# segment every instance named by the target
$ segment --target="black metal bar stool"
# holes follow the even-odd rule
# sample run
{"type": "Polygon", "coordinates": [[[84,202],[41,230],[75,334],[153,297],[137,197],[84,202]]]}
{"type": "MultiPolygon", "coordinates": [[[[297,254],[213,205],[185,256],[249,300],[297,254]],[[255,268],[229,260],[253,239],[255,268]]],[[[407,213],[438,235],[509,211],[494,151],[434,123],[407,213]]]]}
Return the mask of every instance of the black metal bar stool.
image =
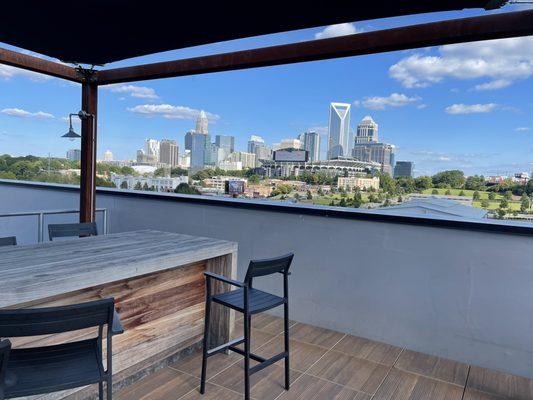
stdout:
{"type": "Polygon", "coordinates": [[[243,282],[236,281],[214,273],[206,272],[206,304],[201,381],[200,393],[204,395],[205,389],[207,366],[207,358],[216,354],[229,350],[233,351],[244,356],[245,400],[250,400],[250,376],[280,360],[285,359],[285,389],[289,390],[290,384],[289,341],[288,279],[290,266],[295,254],[289,254],[278,258],[251,261],[243,282]],[[268,359],[251,353],[250,346],[251,316],[282,305],[284,305],[284,351],[268,359]],[[244,336],[212,349],[208,349],[208,337],[210,325],[210,310],[213,302],[229,307],[244,314],[244,336]],[[283,276],[283,297],[278,296],[253,288],[253,278],[260,277],[274,274],[280,272],[283,276]],[[211,290],[213,279],[238,287],[239,289],[224,293],[213,295],[211,290]],[[250,369],[250,358],[260,363],[250,369]],[[244,343],[244,351],[237,347],[240,343],[244,343]]]}

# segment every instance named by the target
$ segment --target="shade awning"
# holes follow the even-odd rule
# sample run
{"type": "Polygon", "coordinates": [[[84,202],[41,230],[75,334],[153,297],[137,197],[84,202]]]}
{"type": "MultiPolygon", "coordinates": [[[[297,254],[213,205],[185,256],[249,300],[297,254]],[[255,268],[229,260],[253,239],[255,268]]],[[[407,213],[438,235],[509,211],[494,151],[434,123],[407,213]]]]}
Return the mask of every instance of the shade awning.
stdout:
{"type": "Polygon", "coordinates": [[[321,3],[281,1],[277,0],[242,3],[238,2],[218,2],[192,3],[197,9],[191,9],[191,3],[163,0],[141,1],[113,0],[95,0],[88,2],[20,0],[3,4],[0,16],[0,41],[15,46],[67,62],[100,65],[134,57],[210,43],[339,23],[431,12],[457,10],[468,8],[497,8],[505,4],[506,0],[396,0],[338,1],[321,3]]]}

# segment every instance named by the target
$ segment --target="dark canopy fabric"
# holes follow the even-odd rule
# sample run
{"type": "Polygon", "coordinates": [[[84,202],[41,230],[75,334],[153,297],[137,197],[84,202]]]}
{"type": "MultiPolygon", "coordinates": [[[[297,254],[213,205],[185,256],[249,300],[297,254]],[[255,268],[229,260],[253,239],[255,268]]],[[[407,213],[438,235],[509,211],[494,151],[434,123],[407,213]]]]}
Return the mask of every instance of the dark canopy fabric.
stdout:
{"type": "Polygon", "coordinates": [[[192,2],[160,0],[131,1],[126,0],[54,1],[17,0],[4,3],[0,15],[0,41],[12,45],[59,59],[63,61],[98,65],[138,56],[222,41],[332,24],[420,13],[475,8],[495,8],[505,4],[505,0],[354,0],[316,2],[308,1],[277,0],[240,2],[234,1],[206,1],[192,2]]]}

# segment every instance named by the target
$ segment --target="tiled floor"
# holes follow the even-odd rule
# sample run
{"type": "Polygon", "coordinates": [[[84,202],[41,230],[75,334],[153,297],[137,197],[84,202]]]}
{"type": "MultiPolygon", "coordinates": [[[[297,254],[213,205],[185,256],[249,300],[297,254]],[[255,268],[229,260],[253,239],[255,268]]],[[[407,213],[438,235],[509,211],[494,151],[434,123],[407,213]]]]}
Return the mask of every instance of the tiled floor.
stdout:
{"type": "MultiPolygon", "coordinates": [[[[291,377],[292,383],[290,391],[285,391],[283,387],[284,372],[283,361],[267,368],[252,376],[252,397],[257,400],[469,400],[533,400],[533,381],[403,349],[397,347],[294,322],[291,327],[291,377]]],[[[220,354],[210,358],[208,364],[208,383],[205,396],[198,392],[201,361],[200,354],[195,353],[121,391],[114,398],[118,400],[231,400],[243,398],[243,364],[241,356],[220,354]]],[[[283,344],[282,336],[283,326],[281,319],[265,315],[253,318],[252,345],[254,352],[267,358],[281,351],[283,344]]],[[[242,334],[242,325],[237,321],[236,337],[242,334]]]]}

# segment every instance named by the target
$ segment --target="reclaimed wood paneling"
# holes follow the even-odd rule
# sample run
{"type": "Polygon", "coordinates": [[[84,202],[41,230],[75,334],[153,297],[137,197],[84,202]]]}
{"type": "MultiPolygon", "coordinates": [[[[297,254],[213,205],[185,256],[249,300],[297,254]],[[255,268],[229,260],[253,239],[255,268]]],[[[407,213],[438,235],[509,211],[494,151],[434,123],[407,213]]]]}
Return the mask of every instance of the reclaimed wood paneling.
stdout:
{"type": "MultiPolygon", "coordinates": [[[[0,305],[9,308],[46,307],[80,303],[110,297],[115,298],[116,307],[125,328],[125,333],[114,337],[113,344],[113,359],[114,375],[122,380],[139,374],[141,370],[150,367],[150,362],[155,362],[199,341],[203,333],[205,306],[205,280],[203,272],[207,270],[233,278],[236,276],[236,244],[218,240],[151,231],[144,231],[29,246],[21,246],[14,252],[1,253],[3,258],[0,270],[5,272],[6,278],[0,284],[0,292],[5,289],[7,293],[0,294],[0,305]],[[38,293],[27,293],[34,290],[38,293]]],[[[96,335],[96,330],[89,329],[64,334],[12,339],[14,347],[29,347],[50,345],[61,342],[77,340],[96,335]]],[[[228,341],[233,331],[234,314],[224,309],[212,309],[213,322],[211,336],[213,344],[228,341]]],[[[215,285],[215,291],[228,290],[227,285],[215,285]]],[[[41,397],[47,399],[58,399],[57,394],[41,397]]]]}

